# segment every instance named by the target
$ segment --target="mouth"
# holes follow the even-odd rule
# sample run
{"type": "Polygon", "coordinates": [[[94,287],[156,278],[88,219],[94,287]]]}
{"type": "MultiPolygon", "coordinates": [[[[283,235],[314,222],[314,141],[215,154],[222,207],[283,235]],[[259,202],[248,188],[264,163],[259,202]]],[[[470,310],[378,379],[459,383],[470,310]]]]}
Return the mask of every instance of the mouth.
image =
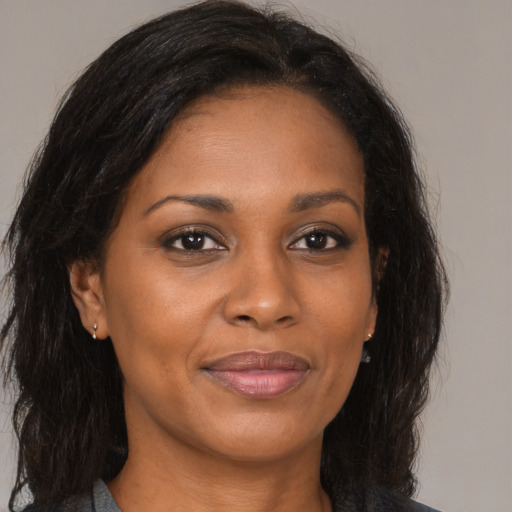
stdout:
{"type": "Polygon", "coordinates": [[[256,399],[264,399],[277,397],[296,387],[304,377],[310,368],[308,363],[303,359],[287,352],[277,352],[263,353],[255,351],[236,353],[212,362],[206,365],[203,370],[218,383],[240,395],[256,399]]]}

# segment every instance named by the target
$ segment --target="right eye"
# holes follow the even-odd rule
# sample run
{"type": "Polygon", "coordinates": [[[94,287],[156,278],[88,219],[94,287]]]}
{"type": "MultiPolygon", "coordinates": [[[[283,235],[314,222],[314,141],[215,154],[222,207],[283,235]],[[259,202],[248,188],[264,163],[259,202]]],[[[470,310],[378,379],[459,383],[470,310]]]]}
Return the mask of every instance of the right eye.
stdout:
{"type": "Polygon", "coordinates": [[[165,240],[163,244],[166,248],[181,251],[193,252],[217,250],[225,249],[225,247],[219,243],[208,233],[204,231],[195,229],[188,229],[190,230],[183,231],[165,240]]]}

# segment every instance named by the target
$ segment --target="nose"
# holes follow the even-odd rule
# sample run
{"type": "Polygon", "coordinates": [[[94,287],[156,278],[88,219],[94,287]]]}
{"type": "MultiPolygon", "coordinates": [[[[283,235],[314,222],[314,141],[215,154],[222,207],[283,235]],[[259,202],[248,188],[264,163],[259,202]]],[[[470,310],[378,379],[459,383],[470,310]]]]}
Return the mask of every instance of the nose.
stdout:
{"type": "Polygon", "coordinates": [[[223,312],[227,321],[232,324],[242,326],[251,326],[260,330],[270,330],[288,327],[298,322],[300,315],[300,304],[298,299],[297,284],[293,277],[293,272],[280,258],[270,254],[260,254],[247,258],[240,258],[236,269],[232,269],[230,288],[223,305],[223,312]]]}

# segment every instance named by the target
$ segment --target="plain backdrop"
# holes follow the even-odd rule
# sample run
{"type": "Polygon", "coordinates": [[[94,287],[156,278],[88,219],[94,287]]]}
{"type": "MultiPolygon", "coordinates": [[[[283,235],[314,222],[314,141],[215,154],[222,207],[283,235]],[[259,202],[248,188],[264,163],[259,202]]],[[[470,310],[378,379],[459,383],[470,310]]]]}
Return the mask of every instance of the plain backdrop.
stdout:
{"type": "MultiPolygon", "coordinates": [[[[510,336],[512,324],[512,178],[512,2],[505,0],[299,0],[287,4],[315,20],[317,28],[341,35],[346,44],[371,62],[381,75],[386,88],[399,103],[415,134],[421,163],[426,173],[452,289],[440,361],[433,379],[432,400],[423,417],[424,433],[418,467],[420,486],[418,500],[447,512],[510,512],[512,505],[512,393],[510,336]]],[[[186,2],[155,0],[0,0],[0,235],[4,233],[19,195],[21,179],[30,157],[45,134],[60,95],[82,69],[106,47],[133,26],[186,2]]],[[[9,397],[0,406],[0,510],[5,507],[12,482],[15,456],[8,417],[9,397]]],[[[1,315],[5,317],[5,306],[1,304],[1,315]]]]}

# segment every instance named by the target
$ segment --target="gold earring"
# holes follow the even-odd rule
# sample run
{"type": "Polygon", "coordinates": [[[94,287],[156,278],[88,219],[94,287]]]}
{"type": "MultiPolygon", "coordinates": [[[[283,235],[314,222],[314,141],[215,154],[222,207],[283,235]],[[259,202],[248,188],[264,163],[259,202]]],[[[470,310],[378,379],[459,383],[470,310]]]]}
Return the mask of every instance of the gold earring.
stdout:
{"type": "Polygon", "coordinates": [[[99,326],[95,323],[93,326],[93,331],[94,331],[92,335],[93,340],[96,340],[97,338],[96,332],[98,327],[99,326]]]}

